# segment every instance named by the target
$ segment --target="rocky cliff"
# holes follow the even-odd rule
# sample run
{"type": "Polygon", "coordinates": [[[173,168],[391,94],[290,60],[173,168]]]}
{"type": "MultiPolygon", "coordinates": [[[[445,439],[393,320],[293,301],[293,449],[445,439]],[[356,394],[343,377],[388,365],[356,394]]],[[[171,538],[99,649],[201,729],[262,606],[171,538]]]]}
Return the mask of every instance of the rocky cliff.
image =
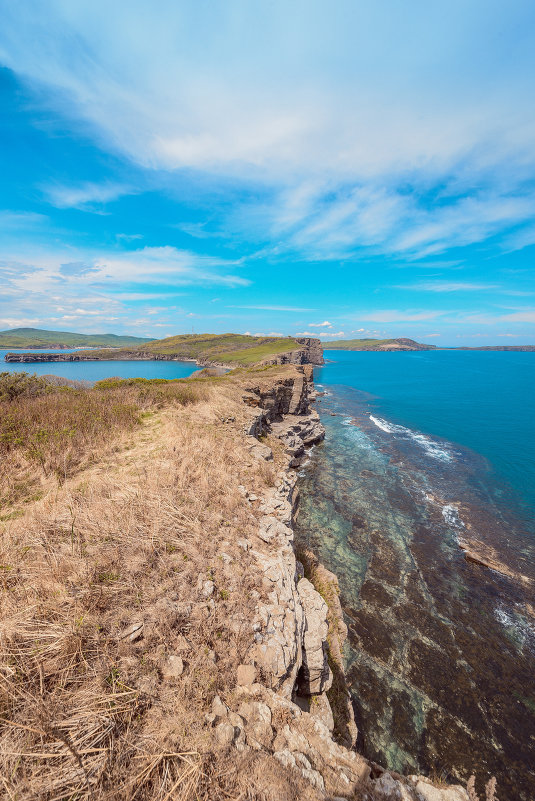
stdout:
{"type": "Polygon", "coordinates": [[[262,440],[266,437],[280,441],[284,452],[283,469],[278,473],[274,487],[259,497],[242,486],[243,495],[260,511],[257,541],[245,541],[241,546],[253,556],[268,598],[257,602],[251,640],[243,664],[239,665],[235,705],[225,705],[217,696],[206,718],[217,740],[239,749],[266,750],[286,768],[298,772],[318,792],[318,798],[354,798],[356,792],[368,792],[363,797],[399,801],[468,801],[468,793],[459,786],[437,788],[425,778],[395,776],[368,762],[355,750],[357,731],[343,670],[342,647],[347,633],[339,601],[337,578],[318,563],[313,554],[295,555],[293,526],[298,510],[298,478],[296,470],[305,462],[307,449],[324,438],[325,431],[316,412],[309,405],[314,396],[311,367],[300,367],[295,374],[268,387],[250,385],[242,399],[251,411],[245,434],[250,438],[250,452],[256,460],[273,461],[273,449],[262,440]]]}

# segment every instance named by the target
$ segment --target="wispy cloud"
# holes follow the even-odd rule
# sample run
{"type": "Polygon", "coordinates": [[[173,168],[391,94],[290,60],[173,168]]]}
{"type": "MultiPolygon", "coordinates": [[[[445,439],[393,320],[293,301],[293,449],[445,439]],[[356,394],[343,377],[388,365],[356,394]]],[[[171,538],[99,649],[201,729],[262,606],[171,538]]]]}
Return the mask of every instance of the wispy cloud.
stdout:
{"type": "Polygon", "coordinates": [[[355,318],[360,320],[367,321],[387,323],[408,322],[417,322],[435,319],[444,315],[445,311],[415,310],[377,310],[359,314],[354,314],[355,318]]]}
{"type": "Polygon", "coordinates": [[[24,228],[31,228],[44,225],[50,220],[46,215],[40,213],[12,210],[0,210],[0,230],[6,231],[23,229],[24,228]]]}
{"type": "Polygon", "coordinates": [[[315,332],[305,331],[301,332],[295,334],[296,337],[311,337],[316,338],[321,337],[319,338],[332,337],[341,337],[346,335],[343,331],[333,332],[315,332]]]}
{"type": "MultiPolygon", "coordinates": [[[[359,248],[420,259],[509,231],[511,247],[522,247],[533,240],[534,195],[528,186],[535,176],[535,109],[531,100],[535,47],[519,46],[517,30],[530,30],[529,4],[514,3],[512,8],[477,0],[461,16],[456,4],[439,3],[422,16],[416,9],[391,8],[387,23],[377,3],[342,0],[335,15],[325,5],[303,19],[301,6],[275,1],[265,8],[243,3],[237,16],[223,3],[210,15],[201,4],[186,13],[170,0],[163,0],[159,15],[147,16],[136,4],[130,9],[127,36],[104,0],[94,0],[90,20],[84,9],[55,0],[43,5],[30,0],[23,7],[5,7],[0,57],[38,92],[39,99],[79,125],[102,147],[151,172],[187,169],[215,181],[229,179],[266,190],[248,193],[243,209],[232,208],[228,215],[246,231],[270,232],[272,253],[291,250],[306,258],[336,258],[351,255],[359,248]],[[476,35],[480,45],[476,52],[471,44],[476,35]],[[403,37],[394,32],[400,28],[411,33],[403,37]],[[478,23],[485,16],[484,32],[478,23]]],[[[133,188],[112,182],[47,187],[48,198],[57,206],[96,211],[133,188]]],[[[210,235],[203,223],[192,221],[177,224],[197,239],[210,235]]]]}
{"type": "Polygon", "coordinates": [[[328,321],[323,321],[325,322],[317,323],[308,323],[309,327],[314,327],[318,328],[327,327],[332,327],[332,324],[328,321]]]}
{"type": "MultiPolygon", "coordinates": [[[[133,188],[120,184],[107,182],[102,184],[92,183],[87,183],[77,186],[50,185],[42,188],[49,203],[58,208],[75,208],[88,211],[100,211],[103,205],[109,202],[117,200],[121,196],[135,192],[133,188]]],[[[127,235],[122,234],[118,236],[127,239],[127,235]]]]}
{"type": "Polygon", "coordinates": [[[422,281],[410,284],[398,285],[394,285],[394,289],[423,291],[436,292],[445,292],[480,291],[495,290],[500,288],[498,284],[480,283],[444,281],[422,281]]]}
{"type": "Polygon", "coordinates": [[[498,325],[502,324],[521,323],[535,323],[535,308],[529,307],[516,310],[506,314],[490,314],[486,313],[470,314],[465,316],[464,322],[472,324],[498,325]]]}
{"type": "Polygon", "coordinates": [[[254,310],[279,311],[288,312],[303,312],[316,311],[312,308],[305,308],[289,306],[265,305],[232,305],[227,308],[234,308],[254,310]]]}

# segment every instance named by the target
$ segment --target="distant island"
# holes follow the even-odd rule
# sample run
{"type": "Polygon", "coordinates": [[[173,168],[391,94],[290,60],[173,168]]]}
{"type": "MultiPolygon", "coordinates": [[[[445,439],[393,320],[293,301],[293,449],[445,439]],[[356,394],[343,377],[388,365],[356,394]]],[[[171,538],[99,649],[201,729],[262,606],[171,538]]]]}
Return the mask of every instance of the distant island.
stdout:
{"type": "Polygon", "coordinates": [[[112,349],[102,349],[80,350],[74,353],[8,353],[5,357],[6,362],[16,362],[29,363],[35,362],[137,360],[192,360],[203,366],[220,366],[232,368],[260,364],[323,364],[323,353],[320,339],[284,337],[260,337],[228,333],[218,335],[210,334],[188,335],[180,335],[152,341],[142,340],[134,347],[124,347],[112,349]]]}
{"type": "Polygon", "coordinates": [[[336,349],[354,351],[411,351],[436,350],[436,346],[419,343],[412,339],[407,338],[383,339],[364,338],[362,339],[340,340],[330,343],[332,349],[336,349]]]}
{"type": "Polygon", "coordinates": [[[151,341],[150,338],[109,334],[101,334],[91,335],[62,331],[54,331],[32,328],[17,328],[0,332],[0,349],[15,348],[28,348],[37,349],[42,348],[62,350],[77,347],[124,347],[140,345],[151,341]]]}
{"type": "Polygon", "coordinates": [[[340,340],[329,343],[329,349],[355,351],[420,351],[443,350],[484,351],[511,351],[528,352],[535,351],[535,345],[496,345],[471,347],[467,346],[447,347],[442,347],[421,343],[409,338],[381,339],[374,339],[364,338],[362,339],[340,340]]]}

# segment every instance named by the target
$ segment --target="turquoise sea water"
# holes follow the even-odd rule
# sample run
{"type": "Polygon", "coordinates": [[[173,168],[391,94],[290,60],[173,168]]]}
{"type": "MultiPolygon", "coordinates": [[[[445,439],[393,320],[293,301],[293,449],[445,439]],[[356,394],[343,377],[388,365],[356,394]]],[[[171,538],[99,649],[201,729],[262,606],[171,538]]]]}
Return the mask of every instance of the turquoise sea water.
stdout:
{"type": "Polygon", "coordinates": [[[388,421],[468,447],[488,460],[488,470],[508,483],[526,504],[526,512],[535,518],[535,352],[438,351],[434,352],[380,353],[352,352],[325,350],[325,358],[333,362],[316,370],[316,381],[336,388],[341,397],[355,389],[371,394],[370,409],[388,421]]]}
{"type": "MultiPolygon", "coordinates": [[[[187,377],[198,368],[194,362],[168,361],[161,360],[153,361],[116,361],[58,362],[30,363],[26,364],[16,363],[6,363],[4,359],[5,353],[17,351],[0,350],[0,371],[18,372],[22,371],[42,375],[52,374],[75,380],[83,380],[92,382],[111,377],[131,378],[136,377],[174,379],[187,377]]],[[[52,351],[40,350],[35,353],[58,352],[52,351]]],[[[73,352],[65,350],[61,353],[73,352]]],[[[29,349],[23,352],[31,352],[29,349]]]]}
{"type": "Polygon", "coordinates": [[[371,759],[403,773],[422,771],[465,781],[475,772],[480,788],[491,775],[497,775],[501,799],[533,801],[535,784],[535,389],[535,353],[446,351],[403,353],[325,351],[326,366],[315,369],[316,387],[326,393],[318,398],[317,407],[327,431],[325,442],[313,449],[309,463],[301,472],[301,501],[296,542],[313,548],[324,564],[338,575],[349,634],[346,655],[346,667],[363,749],[371,759]],[[494,558],[498,571],[466,560],[461,545],[468,542],[475,552],[494,558]]]}

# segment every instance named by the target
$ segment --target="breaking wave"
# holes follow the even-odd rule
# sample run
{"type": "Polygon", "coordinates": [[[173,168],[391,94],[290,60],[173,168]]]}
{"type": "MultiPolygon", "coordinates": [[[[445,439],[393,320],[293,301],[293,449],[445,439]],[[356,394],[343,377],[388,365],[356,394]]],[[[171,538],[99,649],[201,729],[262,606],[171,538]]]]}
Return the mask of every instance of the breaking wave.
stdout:
{"type": "Polygon", "coordinates": [[[390,423],[381,418],[369,414],[369,419],[380,429],[386,433],[392,434],[401,439],[413,441],[421,447],[427,455],[435,459],[445,462],[451,462],[453,459],[451,453],[442,446],[438,444],[428,437],[403,426],[390,423]]]}

